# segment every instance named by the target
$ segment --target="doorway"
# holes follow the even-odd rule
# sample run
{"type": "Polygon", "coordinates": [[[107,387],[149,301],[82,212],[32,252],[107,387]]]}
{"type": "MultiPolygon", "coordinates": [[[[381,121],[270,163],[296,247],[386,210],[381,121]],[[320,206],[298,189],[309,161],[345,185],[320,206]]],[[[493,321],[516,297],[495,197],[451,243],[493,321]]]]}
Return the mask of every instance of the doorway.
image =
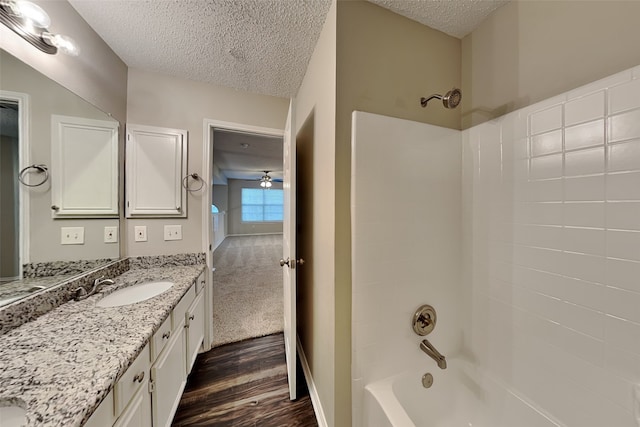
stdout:
{"type": "Polygon", "coordinates": [[[282,187],[282,130],[205,120],[204,168],[203,173],[212,185],[203,198],[203,229],[207,230],[202,239],[212,280],[214,269],[212,312],[214,319],[222,315],[223,319],[218,318],[210,332],[210,342],[218,345],[282,330],[282,273],[278,261],[282,253],[282,225],[273,219],[273,205],[282,187]],[[271,296],[269,289],[277,292],[279,298],[276,303],[265,297],[264,291],[271,296]],[[261,186],[266,175],[270,181],[269,187],[261,186]],[[261,321],[261,317],[272,319],[256,327],[261,321]],[[232,330],[222,331],[223,323],[232,330]],[[270,310],[275,303],[279,312],[270,310]],[[277,318],[278,327],[273,326],[277,318]]]}
{"type": "MultiPolygon", "coordinates": [[[[31,168],[24,168],[30,160],[29,120],[29,96],[24,93],[0,90],[0,192],[2,199],[0,230],[0,282],[7,282],[22,279],[22,265],[29,262],[29,194],[19,181],[22,171],[27,171],[31,168]]],[[[22,176],[28,185],[31,178],[27,172],[22,176]]]]}
{"type": "Polygon", "coordinates": [[[2,199],[0,214],[2,221],[0,221],[0,283],[20,279],[20,219],[19,208],[20,202],[18,177],[19,173],[19,105],[15,101],[0,99],[0,192],[2,199]]]}
{"type": "Polygon", "coordinates": [[[283,273],[278,261],[282,257],[283,237],[284,191],[282,187],[283,137],[217,129],[213,129],[213,165],[212,212],[214,245],[212,259],[216,269],[213,293],[214,347],[251,338],[269,335],[283,330],[283,273]]]}

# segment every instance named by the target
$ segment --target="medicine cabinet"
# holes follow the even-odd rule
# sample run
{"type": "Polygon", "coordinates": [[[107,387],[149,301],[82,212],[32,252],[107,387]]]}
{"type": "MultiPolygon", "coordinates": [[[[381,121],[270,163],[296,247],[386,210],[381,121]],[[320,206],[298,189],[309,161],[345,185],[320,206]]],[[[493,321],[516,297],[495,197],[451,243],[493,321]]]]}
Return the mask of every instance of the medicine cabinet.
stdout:
{"type": "Polygon", "coordinates": [[[51,115],[51,148],[52,152],[51,163],[52,172],[51,177],[52,217],[118,217],[118,122],[57,115],[51,115]]]}
{"type": "Polygon", "coordinates": [[[127,126],[126,153],[126,216],[130,218],[135,217],[187,217],[186,200],[186,191],[182,186],[182,178],[186,175],[187,159],[187,130],[163,128],[131,124],[127,126]]]}

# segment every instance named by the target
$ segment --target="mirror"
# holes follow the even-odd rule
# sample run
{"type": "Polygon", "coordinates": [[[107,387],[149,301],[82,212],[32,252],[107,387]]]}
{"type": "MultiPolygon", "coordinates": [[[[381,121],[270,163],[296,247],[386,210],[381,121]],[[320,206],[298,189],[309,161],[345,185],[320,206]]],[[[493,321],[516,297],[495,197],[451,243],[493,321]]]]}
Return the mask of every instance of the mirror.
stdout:
{"type": "MultiPolygon", "coordinates": [[[[117,150],[118,122],[97,108],[3,50],[0,50],[0,196],[2,201],[0,227],[0,307],[83,272],[120,257],[117,181],[118,177],[117,150]],[[109,154],[111,161],[98,161],[102,147],[94,156],[88,147],[101,139],[82,130],[80,142],[66,145],[83,154],[84,162],[77,162],[77,167],[55,168],[57,158],[62,156],[60,149],[52,149],[52,142],[56,133],[55,118],[61,116],[93,124],[100,123],[103,128],[115,129],[116,146],[114,163],[113,132],[110,137],[109,154]],[[116,199],[116,207],[103,214],[73,215],[62,217],[52,209],[54,197],[72,185],[85,185],[84,192],[91,195],[85,184],[94,171],[101,179],[109,175],[116,186],[111,188],[114,193],[104,197],[112,203],[116,199]]],[[[106,188],[98,188],[92,196],[104,194],[106,188]]],[[[75,194],[83,194],[74,188],[75,194]]]]}

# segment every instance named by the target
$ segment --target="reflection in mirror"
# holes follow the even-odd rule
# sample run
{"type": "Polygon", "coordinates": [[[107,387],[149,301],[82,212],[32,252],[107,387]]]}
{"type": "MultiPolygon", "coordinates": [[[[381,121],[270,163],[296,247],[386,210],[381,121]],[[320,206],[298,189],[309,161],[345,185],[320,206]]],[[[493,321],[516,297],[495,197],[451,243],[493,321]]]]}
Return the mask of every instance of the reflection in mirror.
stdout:
{"type": "Polygon", "coordinates": [[[0,51],[0,196],[2,201],[0,211],[0,306],[8,304],[119,257],[119,231],[117,181],[117,138],[118,122],[92,105],[3,50],[0,51]],[[56,129],[52,121],[53,116],[71,117],[89,123],[102,123],[100,134],[83,129],[81,139],[65,145],[80,153],[85,162],[76,169],[67,165],[64,171],[54,168],[63,153],[69,162],[69,154],[51,148],[56,129]],[[73,189],[72,208],[81,207],[86,202],[77,196],[86,193],[89,200],[86,204],[96,205],[96,200],[110,200],[109,210],[98,206],[103,212],[73,215],[62,218],[52,210],[52,196],[73,189]],[[83,192],[76,189],[92,179],[101,185],[109,177],[114,186],[97,188],[93,193],[85,186],[83,192]],[[115,129],[115,154],[113,142],[114,134],[106,132],[106,128],[115,129]],[[110,158],[100,159],[105,152],[110,158]],[[113,194],[105,195],[110,190],[113,194]]]}

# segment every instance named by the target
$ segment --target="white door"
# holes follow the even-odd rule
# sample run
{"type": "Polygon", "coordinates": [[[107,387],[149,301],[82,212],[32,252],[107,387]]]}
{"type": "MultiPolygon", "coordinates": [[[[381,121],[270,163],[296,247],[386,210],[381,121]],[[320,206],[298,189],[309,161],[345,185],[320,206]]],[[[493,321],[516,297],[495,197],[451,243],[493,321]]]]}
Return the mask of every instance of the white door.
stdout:
{"type": "Polygon", "coordinates": [[[285,129],[283,145],[283,163],[284,175],[283,179],[284,199],[283,240],[283,258],[280,263],[284,267],[283,274],[284,300],[284,334],[288,379],[289,383],[290,399],[294,400],[297,396],[296,383],[296,276],[295,272],[296,262],[296,153],[294,110],[294,100],[291,98],[285,129]]]}

